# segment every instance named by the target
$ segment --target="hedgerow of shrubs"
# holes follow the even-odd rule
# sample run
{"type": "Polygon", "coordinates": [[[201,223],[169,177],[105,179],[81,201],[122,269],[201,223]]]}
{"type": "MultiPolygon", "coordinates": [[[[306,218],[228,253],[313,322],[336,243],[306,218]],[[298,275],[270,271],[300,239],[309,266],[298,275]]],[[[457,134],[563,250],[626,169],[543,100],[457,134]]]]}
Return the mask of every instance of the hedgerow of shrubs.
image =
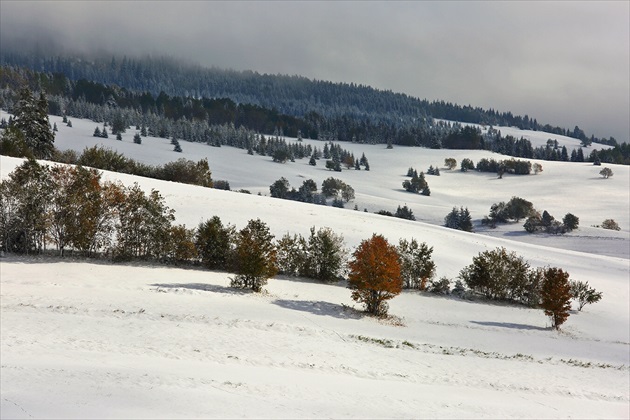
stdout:
{"type": "MultiPolygon", "coordinates": [[[[116,261],[145,260],[174,264],[198,264],[208,268],[233,272],[232,286],[260,291],[270,277],[279,272],[287,275],[308,277],[324,282],[335,282],[343,279],[349,267],[350,287],[356,300],[365,304],[368,312],[379,316],[387,313],[386,302],[406,287],[441,294],[450,294],[450,279],[442,277],[435,282],[435,264],[431,258],[433,248],[414,239],[410,241],[401,239],[397,247],[390,245],[375,235],[354,252],[352,261],[348,263],[342,236],[327,228],[311,229],[309,238],[286,234],[277,242],[264,221],[251,219],[241,231],[230,225],[224,225],[216,215],[193,230],[174,223],[174,211],[166,206],[160,192],[153,190],[147,195],[137,184],[128,187],[114,183],[102,182],[98,171],[81,167],[50,167],[29,159],[0,183],[0,249],[7,252],[27,254],[46,252],[46,245],[52,243],[62,256],[72,252],[91,257],[102,256],[116,261]],[[388,256],[387,271],[383,263],[383,255],[388,256]],[[370,281],[364,280],[367,273],[374,276],[370,281]]],[[[568,317],[569,299],[576,299],[580,311],[584,306],[601,300],[602,294],[581,282],[569,283],[569,274],[555,268],[531,268],[523,258],[502,248],[480,253],[471,264],[460,271],[459,277],[472,293],[491,299],[508,301],[543,308],[556,329],[568,317]]],[[[454,294],[464,294],[462,282],[455,282],[454,294]]]]}

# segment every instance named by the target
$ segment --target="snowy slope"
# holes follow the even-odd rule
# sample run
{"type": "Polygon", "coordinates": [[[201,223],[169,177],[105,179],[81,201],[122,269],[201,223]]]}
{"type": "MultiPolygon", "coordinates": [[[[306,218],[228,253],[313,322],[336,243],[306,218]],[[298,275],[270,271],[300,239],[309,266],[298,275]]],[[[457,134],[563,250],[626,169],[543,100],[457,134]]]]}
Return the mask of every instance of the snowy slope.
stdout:
{"type": "MultiPolygon", "coordinates": [[[[551,332],[541,310],[444,298],[408,291],[390,302],[390,312],[399,322],[378,321],[361,314],[344,284],[330,285],[285,278],[271,279],[263,295],[228,289],[230,274],[145,265],[114,265],[80,261],[6,257],[0,260],[1,300],[0,347],[1,354],[0,413],[1,418],[59,417],[230,418],[349,418],[435,417],[462,418],[630,418],[630,299],[628,246],[630,174],[627,167],[610,165],[616,175],[604,181],[592,165],[543,162],[543,174],[499,179],[490,175],[442,171],[441,177],[428,177],[432,197],[413,196],[400,188],[409,165],[424,171],[430,165],[441,166],[445,157],[477,159],[494,154],[481,151],[437,151],[423,149],[341,144],[359,157],[364,151],[373,170],[330,172],[302,161],[282,165],[238,149],[182,143],[183,154],[174,153],[168,140],[145,138],[142,145],[132,144],[133,129],[120,142],[108,138],[101,142],[143,162],[160,163],[182,157],[196,159],[207,156],[215,179],[228,179],[233,189],[248,188],[253,196],[110,173],[104,177],[159,190],[176,213],[177,222],[192,226],[214,215],[241,228],[249,219],[261,217],[278,237],[287,231],[306,235],[310,226],[328,226],[342,234],[349,249],[376,232],[395,242],[414,237],[433,246],[438,276],[456,277],[478,252],[503,246],[523,256],[533,266],[558,266],[604,293],[603,301],[571,315],[561,333],[551,332]],[[580,230],[559,239],[525,235],[520,224],[481,234],[456,231],[439,226],[452,206],[467,206],[479,220],[494,202],[507,200],[517,194],[560,218],[569,211],[580,217],[580,230]],[[268,193],[268,186],[283,175],[297,188],[304,179],[312,178],[318,183],[330,176],[341,178],[355,188],[359,209],[394,211],[398,205],[409,204],[419,221],[413,222],[357,211],[304,204],[255,195],[268,193]],[[623,230],[617,233],[589,227],[609,217],[618,221],[623,230]]],[[[57,147],[79,151],[98,140],[90,136],[96,123],[74,120],[71,128],[58,124],[57,147]]],[[[5,177],[21,160],[0,157],[0,176],[5,177]]]]}

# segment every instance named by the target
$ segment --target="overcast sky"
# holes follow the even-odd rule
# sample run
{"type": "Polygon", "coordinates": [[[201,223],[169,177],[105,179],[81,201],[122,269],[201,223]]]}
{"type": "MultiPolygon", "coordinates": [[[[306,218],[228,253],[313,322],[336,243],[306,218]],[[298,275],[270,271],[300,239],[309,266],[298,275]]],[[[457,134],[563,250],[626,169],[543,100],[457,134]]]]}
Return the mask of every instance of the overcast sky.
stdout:
{"type": "Polygon", "coordinates": [[[577,124],[588,133],[628,142],[630,135],[630,1],[489,2],[432,2],[426,1],[388,2],[218,1],[19,1],[1,0],[0,5],[0,44],[37,39],[43,47],[52,39],[70,50],[102,50],[129,55],[168,55],[184,58],[203,65],[268,73],[295,74],[322,80],[360,83],[432,100],[436,99],[529,115],[542,122],[572,128],[577,124]]]}

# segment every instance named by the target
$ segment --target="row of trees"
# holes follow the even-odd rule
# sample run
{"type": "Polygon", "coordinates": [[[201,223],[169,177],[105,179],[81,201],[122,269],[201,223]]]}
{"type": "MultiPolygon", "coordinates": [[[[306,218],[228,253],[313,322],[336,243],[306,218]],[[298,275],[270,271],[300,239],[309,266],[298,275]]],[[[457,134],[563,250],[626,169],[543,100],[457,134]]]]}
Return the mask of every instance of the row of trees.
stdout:
{"type": "MultiPolygon", "coordinates": [[[[42,94],[37,100],[29,89],[21,89],[20,94],[20,100],[15,108],[16,114],[4,130],[0,139],[0,153],[7,156],[47,159],[77,165],[177,182],[193,184],[212,188],[213,183],[207,159],[203,159],[197,162],[184,159],[180,159],[161,166],[155,166],[143,164],[112,150],[96,146],[86,149],[80,154],[70,150],[61,152],[54,147],[54,133],[50,126],[46,111],[47,105],[46,99],[42,94]]],[[[94,135],[102,136],[102,132],[97,128],[94,135]]],[[[118,135],[122,129],[118,127],[118,135]]]]}
{"type": "Polygon", "coordinates": [[[355,193],[353,188],[341,180],[336,178],[330,177],[322,182],[321,193],[318,193],[317,184],[311,179],[305,180],[298,190],[291,187],[289,181],[283,177],[274,182],[270,187],[271,197],[325,205],[328,199],[333,198],[332,205],[335,207],[344,207],[344,202],[346,203],[355,198],[355,193]]]}
{"type": "Polygon", "coordinates": [[[422,171],[418,174],[417,170],[410,168],[406,176],[411,176],[411,179],[403,181],[402,185],[405,191],[413,193],[419,193],[426,196],[430,196],[431,192],[427,181],[426,181],[424,173],[422,171]]]}
{"type": "MultiPolygon", "coordinates": [[[[551,160],[569,160],[565,147],[561,154],[555,145],[534,149],[527,139],[503,138],[495,129],[483,134],[478,128],[424,118],[413,119],[410,126],[398,126],[398,122],[378,123],[374,120],[358,120],[346,117],[327,118],[312,112],[298,118],[278,115],[275,111],[245,104],[236,105],[228,99],[200,99],[176,97],[160,94],[155,100],[151,94],[129,92],[122,89],[86,81],[78,81],[73,89],[59,89],[73,82],[42,83],[46,75],[28,75],[26,82],[40,89],[49,87],[48,112],[59,115],[87,118],[110,125],[118,139],[125,128],[135,125],[146,135],[206,143],[214,146],[227,145],[247,149],[250,154],[256,153],[268,155],[279,161],[292,160],[310,155],[304,146],[300,152],[299,146],[267,148],[263,133],[277,137],[288,135],[300,138],[304,135],[311,138],[369,143],[383,143],[442,148],[486,149],[515,156],[551,160]],[[248,113],[255,115],[244,117],[248,113]]],[[[3,67],[0,72],[0,106],[12,111],[16,103],[13,87],[15,78],[25,82],[17,70],[3,67]]],[[[602,160],[606,162],[628,159],[628,148],[618,147],[612,152],[603,151],[602,160]]],[[[339,160],[329,159],[326,166],[339,172],[343,165],[360,169],[360,165],[348,157],[343,157],[339,160]]],[[[584,161],[581,147],[577,153],[573,150],[571,160],[584,161]]],[[[589,159],[595,162],[601,160],[594,149],[589,159]]],[[[311,165],[317,161],[311,158],[311,165]]]]}
{"type": "MultiPolygon", "coordinates": [[[[389,91],[382,91],[362,85],[310,80],[303,77],[261,74],[252,71],[238,72],[213,68],[206,69],[184,64],[174,59],[161,57],[134,58],[124,57],[103,57],[78,60],[74,57],[65,57],[57,55],[28,53],[21,47],[15,50],[3,49],[1,56],[3,63],[17,67],[24,66],[43,72],[41,77],[33,78],[41,87],[49,91],[72,92],[79,79],[96,81],[113,86],[122,86],[135,91],[147,91],[157,96],[163,90],[166,94],[184,97],[230,98],[236,103],[257,105],[269,109],[275,108],[289,115],[302,116],[311,111],[327,117],[335,116],[356,117],[401,124],[422,116],[432,116],[436,118],[480,124],[514,126],[524,129],[538,130],[572,137],[584,141],[617,144],[613,138],[608,139],[588,137],[580,127],[565,128],[540,123],[534,118],[470,106],[463,106],[443,101],[428,101],[389,91]]],[[[88,95],[90,90],[84,90],[83,94],[88,95]]]]}
{"type": "MultiPolygon", "coordinates": [[[[236,273],[231,282],[232,286],[260,291],[269,278],[280,272],[289,275],[310,277],[327,283],[340,280],[348,268],[348,284],[354,299],[365,305],[368,312],[380,316],[387,313],[386,301],[397,295],[404,288],[448,292],[448,279],[434,281],[435,265],[431,258],[433,248],[416,240],[401,239],[398,246],[391,245],[384,237],[376,234],[361,243],[348,262],[342,236],[327,228],[317,230],[313,227],[308,238],[287,234],[276,242],[267,225],[259,219],[251,220],[241,231],[230,225],[225,226],[217,216],[199,224],[197,230],[174,224],[174,211],[168,208],[159,192],[154,190],[147,194],[136,184],[130,187],[110,182],[102,182],[98,171],[78,166],[43,166],[29,159],[0,183],[0,245],[3,251],[29,254],[43,252],[47,243],[53,243],[61,256],[71,249],[89,257],[104,253],[116,261],[141,259],[175,263],[199,263],[210,269],[223,269],[236,273]]],[[[554,327],[558,328],[568,315],[565,290],[568,274],[556,268],[530,270],[528,264],[513,253],[500,249],[479,254],[460,274],[469,289],[490,299],[504,299],[544,308],[552,318],[554,327]]],[[[575,285],[573,294],[580,302],[580,307],[601,300],[601,294],[586,286],[575,285]]]]}

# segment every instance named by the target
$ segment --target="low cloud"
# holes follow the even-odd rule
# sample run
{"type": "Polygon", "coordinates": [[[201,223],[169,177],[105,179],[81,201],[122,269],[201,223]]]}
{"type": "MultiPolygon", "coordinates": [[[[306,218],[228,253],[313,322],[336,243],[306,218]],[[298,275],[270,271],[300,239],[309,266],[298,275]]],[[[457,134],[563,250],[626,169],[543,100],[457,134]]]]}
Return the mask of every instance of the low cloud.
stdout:
{"type": "Polygon", "coordinates": [[[42,49],[60,48],[85,52],[104,51],[115,54],[140,55],[170,55],[204,65],[269,73],[297,74],[316,79],[360,83],[432,100],[437,99],[529,115],[543,122],[570,128],[578,125],[588,133],[627,141],[630,131],[629,2],[252,2],[70,2],[19,2],[3,1],[0,5],[0,46],[37,41],[42,49]]]}

